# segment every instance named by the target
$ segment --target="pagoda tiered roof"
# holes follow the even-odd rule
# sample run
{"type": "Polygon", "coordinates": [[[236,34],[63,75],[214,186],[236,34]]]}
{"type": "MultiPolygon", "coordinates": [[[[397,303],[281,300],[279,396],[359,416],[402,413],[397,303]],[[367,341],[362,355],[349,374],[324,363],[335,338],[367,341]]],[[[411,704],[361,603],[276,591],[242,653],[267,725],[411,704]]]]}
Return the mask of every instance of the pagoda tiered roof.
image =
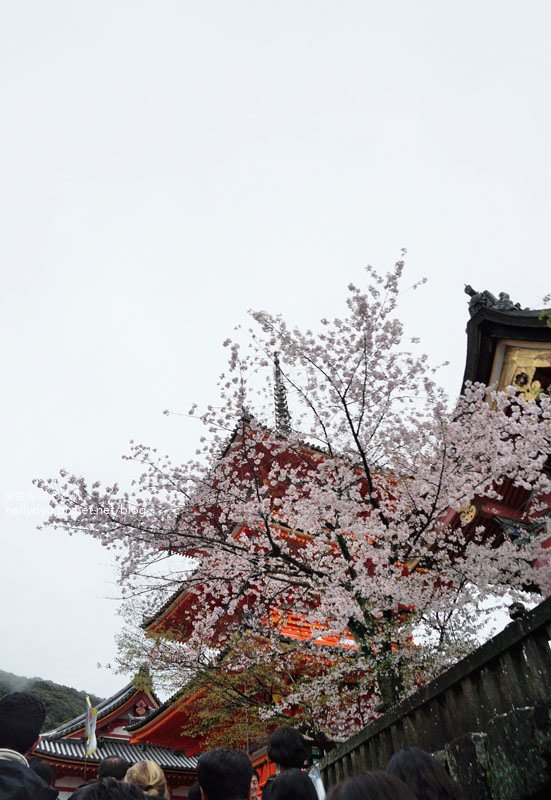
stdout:
{"type": "MultiPolygon", "coordinates": [[[[503,387],[502,375],[496,373],[504,358],[503,349],[508,346],[532,348],[532,354],[539,347],[548,353],[551,340],[551,328],[541,312],[521,308],[501,292],[498,299],[488,292],[477,293],[471,289],[470,318],[467,328],[467,353],[463,385],[466,381],[495,382],[503,387]]],[[[506,482],[499,487],[502,499],[478,498],[472,506],[473,519],[468,523],[462,520],[467,538],[483,520],[490,534],[498,544],[503,535],[510,535],[510,527],[521,521],[530,494],[525,490],[506,482]]],[[[133,742],[152,740],[161,743],[173,742],[179,736],[182,723],[193,710],[194,694],[189,686],[183,688],[145,717],[129,726],[133,742]]],[[[185,638],[190,621],[184,617],[183,611],[194,604],[194,586],[184,584],[171,594],[159,609],[145,620],[143,626],[147,631],[161,634],[174,626],[185,638]]],[[[342,637],[324,637],[322,630],[312,629],[305,615],[279,609],[280,618],[266,620],[267,624],[276,626],[283,638],[310,639],[313,643],[332,646],[345,644],[342,637]]],[[[460,513],[451,508],[442,521],[454,527],[460,524],[460,513]]],[[[314,456],[311,467],[315,468],[315,459],[328,456],[321,449],[303,443],[303,448],[314,456]]],[[[228,458],[239,435],[240,428],[236,427],[221,457],[228,458]]],[[[289,421],[285,415],[283,428],[276,431],[285,438],[289,421]]],[[[271,436],[274,432],[257,425],[260,430],[271,436]]],[[[551,362],[544,359],[543,367],[547,370],[551,362]]],[[[242,421],[245,425],[252,420],[245,416],[242,421]]],[[[179,739],[186,748],[189,742],[179,739]]],[[[282,412],[289,413],[283,403],[282,412]]],[[[550,391],[545,383],[542,389],[550,391]]]]}

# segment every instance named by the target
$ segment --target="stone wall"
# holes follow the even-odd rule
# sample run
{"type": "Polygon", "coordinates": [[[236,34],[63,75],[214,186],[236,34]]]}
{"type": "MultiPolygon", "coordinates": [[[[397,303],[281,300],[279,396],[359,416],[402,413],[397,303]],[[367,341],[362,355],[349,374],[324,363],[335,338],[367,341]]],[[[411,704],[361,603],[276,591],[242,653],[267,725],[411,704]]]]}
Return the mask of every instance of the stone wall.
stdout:
{"type": "Polygon", "coordinates": [[[451,772],[474,800],[536,800],[540,797],[551,797],[550,705],[551,691],[551,598],[549,598],[457,664],[327,755],[319,765],[327,787],[351,775],[374,769],[384,769],[394,751],[406,746],[416,746],[445,758],[451,772]]]}

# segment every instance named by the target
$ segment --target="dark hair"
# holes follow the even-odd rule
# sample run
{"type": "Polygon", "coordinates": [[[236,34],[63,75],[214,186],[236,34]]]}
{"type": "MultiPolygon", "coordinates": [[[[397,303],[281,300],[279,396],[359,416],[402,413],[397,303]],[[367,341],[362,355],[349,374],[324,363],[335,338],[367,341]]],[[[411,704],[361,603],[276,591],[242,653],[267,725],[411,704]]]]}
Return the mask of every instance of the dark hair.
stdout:
{"type": "Polygon", "coordinates": [[[386,768],[388,772],[396,776],[407,783],[418,800],[456,800],[460,800],[461,794],[458,788],[454,784],[444,767],[435,757],[418,748],[411,747],[400,750],[393,755],[386,768]]]}
{"type": "Polygon", "coordinates": [[[195,781],[189,789],[188,792],[188,800],[201,800],[201,794],[199,782],[195,781]]]}
{"type": "Polygon", "coordinates": [[[380,771],[375,771],[370,773],[351,778],[334,787],[329,794],[328,800],[416,800],[415,796],[407,785],[393,775],[380,771]]]}
{"type": "Polygon", "coordinates": [[[317,793],[313,783],[306,773],[302,772],[300,769],[292,768],[281,773],[273,783],[270,793],[270,800],[317,800],[317,793]]]}
{"type": "Polygon", "coordinates": [[[296,768],[300,768],[305,764],[303,763],[311,757],[311,749],[307,742],[300,732],[289,726],[282,726],[274,731],[269,738],[267,750],[268,756],[272,762],[280,765],[283,769],[296,768]]]}
{"type": "Polygon", "coordinates": [[[11,749],[23,754],[27,753],[37,740],[44,722],[46,712],[44,704],[40,698],[29,693],[21,692],[13,692],[5,695],[0,699],[0,747],[11,749]]]}
{"type": "Polygon", "coordinates": [[[260,775],[257,769],[255,768],[253,768],[253,778],[255,775],[257,779],[260,780],[260,775]]]}
{"type": "Polygon", "coordinates": [[[201,755],[198,762],[198,782],[209,800],[248,800],[253,770],[250,760],[244,752],[228,748],[218,747],[201,755]]]}
{"type": "Polygon", "coordinates": [[[99,762],[98,771],[98,780],[108,777],[112,777],[120,781],[123,779],[129,767],[128,762],[117,756],[111,756],[103,759],[99,762]]]}
{"type": "Polygon", "coordinates": [[[29,766],[43,781],[49,785],[52,785],[53,781],[53,771],[49,765],[44,761],[37,757],[34,757],[29,760],[29,766]]]}
{"type": "Polygon", "coordinates": [[[140,788],[134,785],[121,782],[112,777],[108,777],[86,785],[78,790],[78,800],[146,800],[146,797],[140,788]]]}

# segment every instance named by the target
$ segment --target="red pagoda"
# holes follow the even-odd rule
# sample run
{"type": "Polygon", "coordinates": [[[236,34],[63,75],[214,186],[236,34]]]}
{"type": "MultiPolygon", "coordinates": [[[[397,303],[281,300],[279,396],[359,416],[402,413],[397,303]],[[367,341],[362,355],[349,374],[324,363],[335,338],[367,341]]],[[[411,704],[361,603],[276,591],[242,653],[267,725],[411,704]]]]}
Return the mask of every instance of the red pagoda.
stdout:
{"type": "MultiPolygon", "coordinates": [[[[106,755],[120,755],[130,761],[151,758],[164,767],[173,797],[185,797],[194,778],[197,756],[204,744],[201,737],[183,734],[204,696],[204,688],[199,689],[192,682],[161,704],[149,688],[137,689],[132,683],[100,705],[98,718],[98,751],[87,763],[84,758],[84,715],[45,735],[37,754],[54,766],[57,787],[67,792],[82,782],[84,768],[92,778],[98,760],[106,755]]],[[[464,381],[495,383],[499,388],[513,384],[525,397],[537,399],[539,393],[549,391],[551,384],[551,328],[538,312],[520,309],[504,295],[496,298],[488,292],[476,292],[469,287],[471,318],[467,327],[467,354],[464,381]]],[[[479,499],[461,512],[466,535],[483,520],[492,537],[513,536],[523,528],[522,515],[527,496],[526,490],[511,486],[503,488],[500,502],[479,499]]],[[[196,598],[192,589],[182,586],[144,625],[146,635],[177,631],[180,639],[185,640],[194,619],[193,605],[196,598]]],[[[278,618],[265,619],[265,625],[275,625],[279,634],[286,639],[308,639],[325,653],[335,648],[354,649],[354,643],[345,630],[341,637],[326,636],[321,628],[310,625],[305,616],[282,608],[278,618]]],[[[253,764],[260,770],[261,786],[275,769],[268,761],[262,741],[249,741],[249,750],[253,764]]],[[[276,369],[276,426],[281,433],[289,423],[283,387],[279,383],[276,369]]],[[[288,529],[282,522],[278,529],[281,536],[296,539],[300,547],[300,533],[288,529]]],[[[313,468],[323,454],[308,447],[306,462],[313,468]]],[[[446,523],[459,524],[458,513],[450,511],[446,523]]],[[[538,524],[550,525],[545,514],[538,524]]]]}
{"type": "MultiPolygon", "coordinates": [[[[540,392],[551,390],[551,328],[541,312],[522,309],[502,293],[497,299],[489,292],[475,292],[468,287],[471,298],[469,309],[471,318],[467,326],[467,356],[463,381],[477,381],[502,387],[512,385],[527,397],[537,399],[540,392]]],[[[151,712],[145,718],[133,722],[129,727],[132,742],[136,745],[147,742],[167,747],[183,746],[190,755],[202,749],[200,740],[182,737],[181,732],[194,708],[196,695],[185,687],[151,712]]],[[[467,523],[466,534],[483,520],[491,536],[514,535],[517,526],[522,526],[522,513],[527,499],[527,492],[519,487],[503,487],[501,501],[480,500],[462,511],[462,523],[467,523]]],[[[186,607],[193,602],[193,595],[182,586],[144,626],[147,633],[159,633],[174,627],[181,631],[186,628],[186,607]]],[[[303,616],[287,614],[280,632],[286,637],[311,638],[321,645],[348,646],[346,634],[339,642],[334,636],[329,641],[321,632],[312,630],[303,616]]],[[[276,421],[280,427],[288,424],[288,415],[283,388],[278,384],[276,363],[276,421]]],[[[261,785],[274,768],[267,759],[264,747],[251,751],[254,765],[261,768],[261,785]]],[[[459,524],[459,515],[451,510],[445,522],[459,524]]],[[[548,514],[542,514],[540,524],[549,526],[548,514]]],[[[312,451],[313,461],[321,455],[312,451]]]]}

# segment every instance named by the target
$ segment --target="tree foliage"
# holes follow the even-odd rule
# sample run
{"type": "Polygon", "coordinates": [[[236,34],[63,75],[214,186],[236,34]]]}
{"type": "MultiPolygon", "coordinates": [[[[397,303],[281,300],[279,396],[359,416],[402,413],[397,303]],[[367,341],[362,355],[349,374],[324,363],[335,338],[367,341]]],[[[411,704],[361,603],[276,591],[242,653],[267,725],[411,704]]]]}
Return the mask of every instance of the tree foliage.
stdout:
{"type": "Polygon", "coordinates": [[[543,535],[534,524],[522,547],[480,512],[482,500],[498,502],[511,485],[523,493],[522,519],[528,524],[540,518],[551,485],[543,469],[551,443],[550,400],[544,396],[538,404],[475,383],[452,406],[436,383],[426,356],[414,354],[396,314],[403,262],[383,277],[370,268],[365,292],[350,284],[345,317],[322,321],[319,332],[289,327],[281,317],[256,311],[244,344],[226,340],[230,354],[227,372],[221,376],[219,400],[198,416],[206,431],[196,458],[179,466],[144,445],[133,445],[129,457],[144,469],[128,492],[62,472],[59,478],[37,481],[50,494],[53,511],[48,523],[72,532],[82,531],[121,551],[121,581],[128,592],[170,590],[184,582],[187,599],[173,636],[152,638],[145,647],[158,665],[207,668],[244,628],[262,634],[267,648],[233,654],[236,666],[247,670],[267,657],[289,673],[289,637],[284,634],[290,613],[308,622],[306,635],[292,638],[292,658],[321,665],[315,676],[304,666],[304,675],[272,709],[279,713],[290,707],[307,707],[321,729],[344,732],[363,724],[379,702],[392,703],[419,680],[426,663],[411,638],[422,628],[440,666],[462,649],[455,632],[463,625],[467,639],[477,633],[473,602],[528,587],[547,592],[550,581],[541,550],[543,535]],[[276,366],[276,427],[272,422],[273,387],[265,380],[276,366]],[[145,580],[150,564],[164,559],[166,569],[145,580]],[[333,658],[325,661],[329,639],[333,658]]]}
{"type": "MultiPolygon", "coordinates": [[[[24,691],[37,695],[46,705],[46,716],[43,730],[48,731],[67,721],[83,713],[86,708],[86,697],[88,693],[37,677],[29,678],[0,670],[0,697],[9,692],[16,691],[24,691]]],[[[101,698],[90,695],[91,700],[94,705],[101,702],[101,698]]]]}

